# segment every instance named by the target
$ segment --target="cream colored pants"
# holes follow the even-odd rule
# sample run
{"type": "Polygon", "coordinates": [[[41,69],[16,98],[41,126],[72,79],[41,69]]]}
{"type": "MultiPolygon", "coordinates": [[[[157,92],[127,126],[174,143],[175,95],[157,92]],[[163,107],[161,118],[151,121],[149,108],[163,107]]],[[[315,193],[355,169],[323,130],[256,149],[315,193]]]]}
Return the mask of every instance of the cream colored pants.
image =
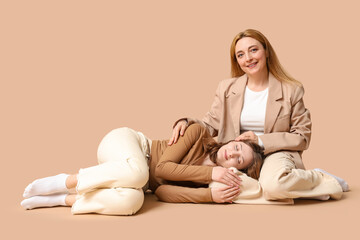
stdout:
{"type": "Polygon", "coordinates": [[[302,198],[300,197],[308,198],[326,195],[330,195],[331,198],[336,199],[340,199],[342,195],[342,188],[335,178],[317,171],[311,170],[296,169],[294,160],[294,154],[299,154],[296,152],[291,152],[283,151],[281,152],[273,153],[266,158],[262,167],[259,180],[263,190],[263,197],[268,200],[302,198]]]}
{"type": "Polygon", "coordinates": [[[151,144],[151,140],[147,138],[141,133],[128,128],[121,128],[110,131],[102,140],[98,148],[97,156],[99,165],[83,169],[80,169],[78,176],[78,183],[76,190],[78,194],[75,202],[71,210],[73,214],[92,213],[96,213],[112,215],[131,215],[136,213],[142,206],[144,199],[144,194],[142,188],[147,184],[149,177],[148,154],[150,154],[151,144]]]}
{"type": "MultiPolygon", "coordinates": [[[[293,198],[310,198],[327,195],[334,199],[340,199],[342,195],[342,188],[335,178],[317,171],[311,170],[296,169],[294,159],[293,154],[299,154],[296,152],[288,152],[284,151],[269,155],[265,160],[260,175],[259,181],[249,177],[245,174],[233,168],[232,170],[239,175],[242,180],[241,192],[233,201],[234,203],[249,204],[293,204],[293,198]]],[[[220,187],[225,185],[217,182],[212,182],[209,187],[220,187]]]]}

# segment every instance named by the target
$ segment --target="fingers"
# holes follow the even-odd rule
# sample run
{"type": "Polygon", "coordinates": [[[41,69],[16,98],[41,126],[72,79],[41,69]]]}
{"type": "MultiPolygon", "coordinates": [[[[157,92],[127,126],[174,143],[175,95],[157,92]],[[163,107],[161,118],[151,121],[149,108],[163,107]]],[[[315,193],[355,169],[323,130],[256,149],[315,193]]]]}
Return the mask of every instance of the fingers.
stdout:
{"type": "Polygon", "coordinates": [[[186,126],[184,125],[181,126],[180,135],[183,136],[184,135],[186,128],[186,126]]]}
{"type": "Polygon", "coordinates": [[[171,138],[168,143],[169,147],[170,146],[173,144],[177,143],[177,142],[179,138],[179,136],[183,136],[187,127],[187,124],[182,122],[179,122],[175,127],[173,130],[173,133],[171,138]]]}
{"type": "Polygon", "coordinates": [[[224,177],[225,182],[224,183],[229,186],[233,187],[234,186],[240,186],[241,184],[241,179],[237,179],[237,178],[233,176],[228,176],[228,175],[224,177]]]}
{"type": "Polygon", "coordinates": [[[240,187],[232,187],[224,189],[222,197],[223,202],[227,202],[231,203],[235,197],[237,197],[241,192],[240,187]]]}
{"type": "Polygon", "coordinates": [[[174,143],[173,141],[174,144],[177,143],[179,136],[179,129],[178,128],[174,129],[175,134],[174,132],[174,143]]]}
{"type": "Polygon", "coordinates": [[[248,140],[250,136],[247,134],[247,132],[244,133],[238,136],[235,140],[236,141],[241,141],[248,140]]]}
{"type": "Polygon", "coordinates": [[[233,182],[235,186],[240,186],[242,181],[240,177],[231,170],[229,169],[228,171],[229,177],[231,180],[231,182],[233,182]]]}
{"type": "Polygon", "coordinates": [[[240,191],[240,187],[233,187],[225,191],[224,192],[224,198],[229,199],[229,198],[233,199],[235,197],[239,194],[241,190],[240,191]]]}
{"type": "Polygon", "coordinates": [[[250,131],[246,131],[248,132],[245,132],[236,138],[235,141],[248,141],[246,140],[252,141],[256,143],[257,143],[257,136],[254,132],[250,131]]]}
{"type": "Polygon", "coordinates": [[[242,140],[242,136],[237,136],[239,137],[235,138],[235,141],[241,141],[242,140]]]}
{"type": "Polygon", "coordinates": [[[169,146],[176,143],[178,140],[180,129],[179,125],[176,125],[176,126],[173,130],[172,136],[168,143],[169,146]]]}
{"type": "Polygon", "coordinates": [[[241,135],[237,137],[236,140],[239,141],[249,140],[250,138],[250,136],[248,135],[241,135]]]}
{"type": "Polygon", "coordinates": [[[232,187],[233,186],[240,186],[242,181],[240,177],[233,172],[232,170],[228,169],[226,173],[223,177],[221,182],[227,185],[232,187]]]}
{"type": "Polygon", "coordinates": [[[168,146],[171,146],[174,142],[176,135],[176,130],[174,129],[172,133],[172,137],[170,139],[168,143],[168,146]]]}

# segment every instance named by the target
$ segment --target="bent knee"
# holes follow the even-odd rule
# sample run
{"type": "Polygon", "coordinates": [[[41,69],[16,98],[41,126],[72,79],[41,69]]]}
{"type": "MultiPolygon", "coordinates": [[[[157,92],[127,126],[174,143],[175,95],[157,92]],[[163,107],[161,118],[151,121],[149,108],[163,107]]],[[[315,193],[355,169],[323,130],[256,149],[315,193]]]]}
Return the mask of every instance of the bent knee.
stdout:
{"type": "Polygon", "coordinates": [[[130,185],[126,187],[136,188],[140,188],[144,187],[147,183],[149,179],[149,171],[141,171],[134,173],[130,178],[129,176],[128,183],[130,185]]]}
{"type": "Polygon", "coordinates": [[[260,181],[261,186],[266,200],[273,200],[286,198],[286,194],[288,191],[288,190],[285,185],[281,182],[281,178],[272,178],[270,181],[269,179],[266,181],[260,181]]]}
{"type": "Polygon", "coordinates": [[[131,167],[133,168],[127,168],[125,171],[123,167],[122,169],[121,163],[117,164],[118,163],[114,162],[113,177],[114,181],[118,184],[117,187],[125,187],[139,189],[146,185],[149,179],[149,171],[148,167],[141,168],[137,166],[131,167]]]}
{"type": "Polygon", "coordinates": [[[144,200],[144,193],[142,189],[127,189],[124,188],[120,189],[116,189],[116,190],[121,192],[122,195],[124,195],[122,206],[121,210],[127,212],[127,215],[132,215],[139,211],[143,204],[144,200]]]}
{"type": "Polygon", "coordinates": [[[144,194],[142,190],[143,189],[121,188],[116,188],[117,195],[114,199],[113,203],[109,206],[108,207],[107,211],[111,214],[118,215],[132,215],[139,211],[143,204],[144,200],[144,194]]]}

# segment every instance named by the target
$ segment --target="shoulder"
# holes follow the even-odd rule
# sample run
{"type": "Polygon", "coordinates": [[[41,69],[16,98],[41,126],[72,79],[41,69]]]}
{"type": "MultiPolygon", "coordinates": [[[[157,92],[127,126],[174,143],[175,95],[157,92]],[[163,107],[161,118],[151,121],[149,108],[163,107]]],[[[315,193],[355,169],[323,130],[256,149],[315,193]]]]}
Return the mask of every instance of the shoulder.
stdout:
{"type": "Polygon", "coordinates": [[[304,88],[302,84],[291,83],[283,82],[282,82],[281,81],[283,94],[292,100],[296,102],[302,98],[305,92],[304,88]]]}
{"type": "Polygon", "coordinates": [[[226,94],[224,95],[226,95],[230,92],[238,92],[239,88],[239,86],[246,85],[247,77],[248,76],[244,75],[243,76],[232,78],[225,79],[221,81],[220,82],[218,86],[218,91],[226,94]]]}
{"type": "Polygon", "coordinates": [[[186,130],[184,136],[186,136],[192,138],[199,138],[204,136],[208,136],[209,134],[206,128],[197,123],[193,123],[195,124],[191,124],[186,130]]]}
{"type": "Polygon", "coordinates": [[[226,86],[231,86],[236,82],[238,81],[236,80],[240,80],[241,76],[240,78],[238,77],[236,78],[232,78],[224,79],[220,81],[219,86],[225,87],[226,86]]]}

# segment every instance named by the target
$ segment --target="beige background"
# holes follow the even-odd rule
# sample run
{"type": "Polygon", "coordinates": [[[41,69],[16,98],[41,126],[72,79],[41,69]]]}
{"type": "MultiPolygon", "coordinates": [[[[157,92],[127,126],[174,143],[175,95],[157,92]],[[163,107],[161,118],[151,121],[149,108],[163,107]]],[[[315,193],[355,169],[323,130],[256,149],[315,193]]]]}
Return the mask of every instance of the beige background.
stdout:
{"type": "Polygon", "coordinates": [[[84,239],[137,239],[148,236],[164,239],[181,239],[192,234],[200,239],[259,238],[298,239],[337,239],[346,235],[345,239],[355,239],[358,234],[359,202],[359,93],[359,64],[360,42],[358,5],[356,0],[328,1],[203,1],[0,1],[0,76],[1,132],[1,208],[2,234],[18,239],[30,236],[34,239],[64,239],[68,236],[84,239]],[[152,196],[148,196],[142,210],[133,217],[114,217],[95,215],[72,216],[68,208],[44,209],[25,211],[19,205],[26,185],[37,177],[43,177],[61,172],[74,173],[80,168],[95,165],[97,144],[110,129],[125,126],[144,132],[150,139],[170,138],[172,123],[181,116],[202,117],[211,105],[218,82],[230,76],[229,49],[233,36],[247,28],[256,28],[268,37],[285,68],[296,78],[302,81],[306,90],[305,103],[311,111],[313,122],[312,144],[303,156],[307,168],[321,167],[347,179],[352,189],[341,201],[297,201],[295,206],[276,206],[169,204],[159,202],[152,196]]]}

